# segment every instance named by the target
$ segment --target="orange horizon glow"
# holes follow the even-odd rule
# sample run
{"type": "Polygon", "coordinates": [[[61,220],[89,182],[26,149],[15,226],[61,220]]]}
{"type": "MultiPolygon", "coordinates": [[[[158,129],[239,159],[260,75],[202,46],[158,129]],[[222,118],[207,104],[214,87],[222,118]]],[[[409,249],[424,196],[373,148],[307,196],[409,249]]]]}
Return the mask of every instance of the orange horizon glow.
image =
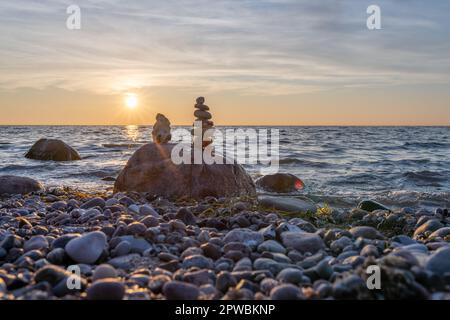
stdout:
{"type": "Polygon", "coordinates": [[[123,94],[103,94],[84,91],[70,91],[58,89],[34,90],[23,89],[8,93],[0,91],[0,125],[153,125],[157,113],[163,113],[168,117],[173,125],[191,125],[194,120],[194,103],[197,96],[204,95],[209,106],[216,126],[238,125],[243,126],[372,126],[450,126],[450,108],[447,101],[450,101],[450,92],[439,92],[441,99],[433,102],[434,112],[430,112],[429,104],[435,94],[412,90],[405,92],[394,87],[387,89],[368,89],[328,91],[286,96],[245,96],[234,94],[225,94],[182,91],[168,88],[163,90],[154,89],[129,91],[123,94]]]}

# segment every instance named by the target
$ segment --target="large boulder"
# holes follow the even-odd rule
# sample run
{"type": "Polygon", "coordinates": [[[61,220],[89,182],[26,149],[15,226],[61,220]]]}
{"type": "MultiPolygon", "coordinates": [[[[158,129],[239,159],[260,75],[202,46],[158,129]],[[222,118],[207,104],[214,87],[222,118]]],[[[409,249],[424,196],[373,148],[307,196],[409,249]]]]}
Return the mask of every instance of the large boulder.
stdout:
{"type": "Polygon", "coordinates": [[[274,174],[266,175],[260,178],[256,181],[256,185],[261,188],[267,191],[281,193],[288,193],[292,192],[297,191],[304,188],[304,184],[301,179],[292,174],[284,173],[278,173],[274,174]]]}
{"type": "Polygon", "coordinates": [[[77,151],[62,141],[55,139],[40,139],[32,146],[25,156],[27,158],[37,160],[69,161],[80,160],[82,159],[77,152],[77,151]]]}
{"type": "Polygon", "coordinates": [[[185,196],[191,198],[200,199],[207,196],[222,197],[244,196],[247,195],[256,196],[255,186],[251,178],[241,166],[237,164],[175,164],[170,157],[175,144],[155,144],[151,143],[143,146],[135,152],[117,178],[114,187],[114,192],[134,191],[150,193],[150,194],[163,196],[167,198],[177,198],[185,196]]]}
{"type": "Polygon", "coordinates": [[[0,176],[0,194],[25,194],[42,190],[42,185],[37,181],[33,179],[25,177],[13,176],[9,175],[0,176]]]}

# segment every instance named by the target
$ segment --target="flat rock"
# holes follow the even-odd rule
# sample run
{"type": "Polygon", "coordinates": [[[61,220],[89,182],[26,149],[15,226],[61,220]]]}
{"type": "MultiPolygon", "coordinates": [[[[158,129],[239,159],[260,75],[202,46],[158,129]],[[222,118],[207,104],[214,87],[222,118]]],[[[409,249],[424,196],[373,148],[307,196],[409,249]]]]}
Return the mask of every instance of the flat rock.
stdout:
{"type": "Polygon", "coordinates": [[[32,192],[36,192],[42,190],[42,185],[37,181],[33,179],[25,177],[15,176],[9,175],[0,176],[0,194],[27,194],[32,192]]]}
{"type": "Polygon", "coordinates": [[[196,108],[203,111],[207,111],[210,110],[209,106],[202,104],[196,104],[195,107],[196,108]]]}
{"type": "Polygon", "coordinates": [[[208,196],[212,196],[217,198],[224,197],[243,196],[248,195],[252,196],[256,195],[255,186],[251,178],[240,165],[236,164],[175,164],[171,158],[171,153],[176,144],[155,144],[151,143],[143,146],[135,152],[119,175],[115,183],[114,192],[120,192],[133,191],[149,193],[155,195],[163,196],[167,198],[175,198],[186,197],[200,199],[208,196]]]}
{"type": "Polygon", "coordinates": [[[98,260],[106,246],[107,242],[106,235],[102,232],[98,231],[94,231],[73,239],[69,241],[65,247],[66,252],[72,259],[78,263],[92,264],[98,260]]]}
{"type": "Polygon", "coordinates": [[[27,158],[37,160],[67,161],[81,160],[81,158],[75,149],[74,149],[61,140],[53,139],[40,139],[32,146],[25,156],[27,158]]]}
{"type": "Polygon", "coordinates": [[[309,212],[314,213],[316,212],[318,208],[316,204],[312,200],[305,197],[299,198],[285,197],[263,196],[259,196],[258,199],[259,204],[265,208],[278,210],[293,213],[305,213],[309,212]]]}
{"type": "Polygon", "coordinates": [[[256,185],[261,188],[267,191],[271,192],[284,193],[288,193],[296,191],[304,188],[304,184],[301,179],[292,174],[284,173],[275,173],[277,174],[266,175],[260,178],[256,181],[256,185]]]}

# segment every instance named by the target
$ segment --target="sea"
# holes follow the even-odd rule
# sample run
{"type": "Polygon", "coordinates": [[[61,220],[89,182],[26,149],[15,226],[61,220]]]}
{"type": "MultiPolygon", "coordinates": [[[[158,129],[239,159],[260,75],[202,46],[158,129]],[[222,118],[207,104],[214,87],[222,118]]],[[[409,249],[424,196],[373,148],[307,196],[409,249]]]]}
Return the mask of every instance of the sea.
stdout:
{"type": "MultiPolygon", "coordinates": [[[[363,199],[372,199],[393,207],[404,207],[432,209],[438,207],[448,207],[450,203],[450,127],[340,127],[295,126],[291,127],[250,128],[255,129],[279,129],[279,171],[297,175],[305,184],[305,188],[293,195],[307,196],[318,202],[334,207],[351,207],[363,199]]],[[[87,191],[111,190],[114,182],[109,180],[116,177],[131,156],[140,146],[151,141],[151,126],[0,126],[0,175],[15,175],[32,177],[42,182],[47,186],[64,186],[87,191]],[[24,155],[34,142],[41,138],[50,138],[61,139],[76,149],[82,157],[82,161],[66,162],[39,161],[26,159],[24,155]]],[[[245,169],[256,179],[261,175],[261,164],[244,164],[245,169]]],[[[237,127],[219,127],[219,129],[236,129],[237,127]]],[[[244,130],[251,127],[238,127],[244,130]]]]}

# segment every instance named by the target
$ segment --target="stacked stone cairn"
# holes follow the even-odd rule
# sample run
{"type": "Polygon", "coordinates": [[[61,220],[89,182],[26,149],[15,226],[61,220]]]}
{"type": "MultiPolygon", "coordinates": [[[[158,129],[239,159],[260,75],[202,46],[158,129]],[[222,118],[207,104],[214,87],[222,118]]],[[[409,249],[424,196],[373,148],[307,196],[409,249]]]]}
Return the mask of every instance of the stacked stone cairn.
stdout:
{"type": "Polygon", "coordinates": [[[194,146],[200,146],[204,149],[213,142],[213,128],[214,124],[211,120],[212,116],[209,111],[209,107],[204,104],[206,98],[202,97],[196,98],[196,100],[194,116],[196,117],[193,130],[192,130],[194,146]],[[201,136],[200,133],[200,123],[201,125],[201,136]]]}

